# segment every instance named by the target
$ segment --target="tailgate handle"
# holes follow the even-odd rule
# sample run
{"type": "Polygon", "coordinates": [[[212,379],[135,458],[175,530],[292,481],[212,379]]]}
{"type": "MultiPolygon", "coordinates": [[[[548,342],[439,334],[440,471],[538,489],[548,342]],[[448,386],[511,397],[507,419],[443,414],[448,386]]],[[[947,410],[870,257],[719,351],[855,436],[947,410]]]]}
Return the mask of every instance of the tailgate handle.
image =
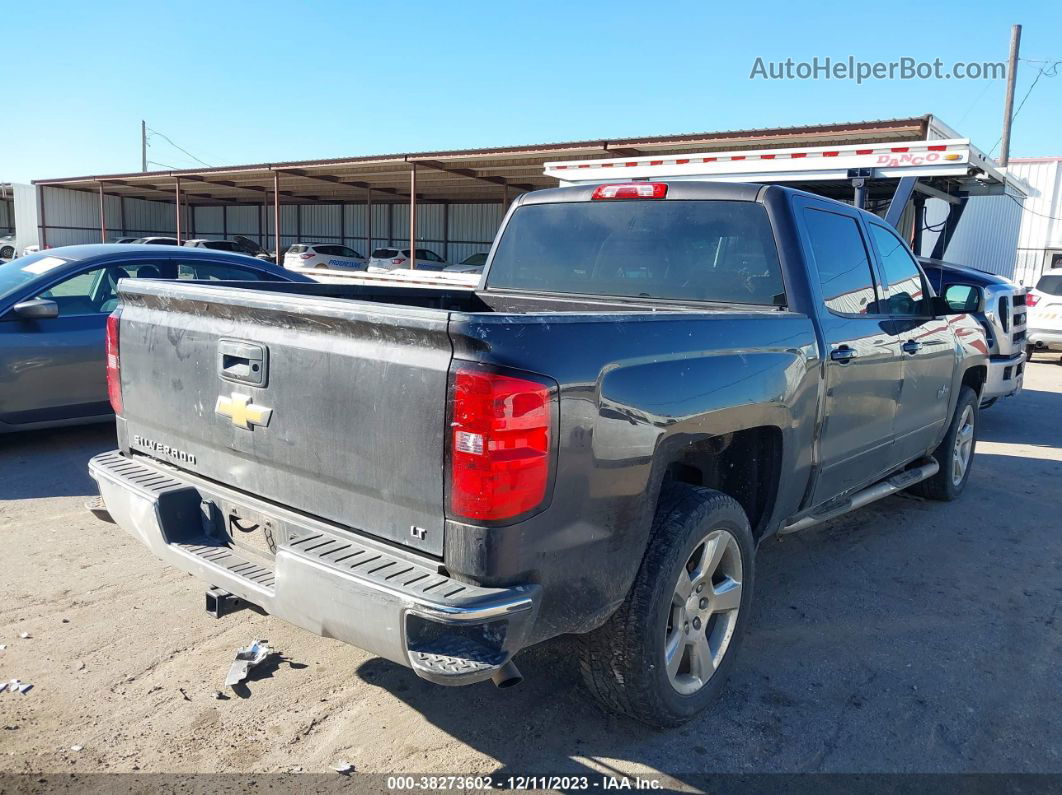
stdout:
{"type": "Polygon", "coordinates": [[[218,366],[221,377],[226,380],[258,386],[265,386],[267,382],[268,362],[268,349],[263,345],[244,341],[223,339],[218,342],[218,366]]]}

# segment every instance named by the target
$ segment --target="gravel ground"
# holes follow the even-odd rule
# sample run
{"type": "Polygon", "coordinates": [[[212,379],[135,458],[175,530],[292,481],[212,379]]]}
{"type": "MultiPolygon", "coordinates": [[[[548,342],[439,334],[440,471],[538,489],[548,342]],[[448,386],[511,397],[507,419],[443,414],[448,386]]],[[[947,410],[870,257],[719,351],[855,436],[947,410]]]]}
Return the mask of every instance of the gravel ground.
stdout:
{"type": "Polygon", "coordinates": [[[755,613],[730,682],[716,709],[683,729],[661,732],[603,713],[581,688],[563,639],[521,655],[525,684],[503,692],[486,683],[458,690],[431,686],[403,668],[248,610],[217,621],[203,613],[203,584],[158,562],[119,528],[95,520],[81,506],[94,489],[84,467],[90,454],[114,447],[111,426],[0,437],[0,645],[0,681],[16,677],[34,685],[27,695],[0,694],[0,771],[30,773],[327,771],[342,758],[362,772],[666,772],[681,777],[697,772],[1062,772],[1062,631],[1062,498],[1062,365],[1045,357],[1029,366],[1023,394],[984,412],[973,479],[961,501],[946,505],[900,495],[800,535],[767,542],[760,550],[755,613]],[[216,700],[235,650],[257,636],[265,638],[282,654],[258,670],[244,690],[216,700]]]}

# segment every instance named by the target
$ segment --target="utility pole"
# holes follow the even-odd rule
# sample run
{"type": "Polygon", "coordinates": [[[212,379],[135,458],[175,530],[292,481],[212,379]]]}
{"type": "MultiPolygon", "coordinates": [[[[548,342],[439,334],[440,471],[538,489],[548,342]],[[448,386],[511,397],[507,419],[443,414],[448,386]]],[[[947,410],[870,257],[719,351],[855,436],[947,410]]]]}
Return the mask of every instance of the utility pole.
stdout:
{"type": "Polygon", "coordinates": [[[148,170],[147,165],[147,142],[146,121],[142,120],[141,124],[142,150],[142,171],[145,172],[148,170]]]}
{"type": "Polygon", "coordinates": [[[1007,73],[1007,83],[1005,99],[1005,111],[1003,123],[999,164],[1004,167],[1008,165],[1010,148],[1011,129],[1013,113],[1014,91],[1015,87],[1022,26],[1017,24],[1012,26],[1009,59],[1007,73]]]}

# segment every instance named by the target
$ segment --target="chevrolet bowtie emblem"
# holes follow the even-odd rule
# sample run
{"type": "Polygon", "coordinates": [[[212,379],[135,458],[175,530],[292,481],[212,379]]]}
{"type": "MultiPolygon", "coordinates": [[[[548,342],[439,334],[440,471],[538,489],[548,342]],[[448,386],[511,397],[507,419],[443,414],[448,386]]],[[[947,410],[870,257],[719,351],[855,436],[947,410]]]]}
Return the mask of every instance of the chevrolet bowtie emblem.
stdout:
{"type": "Polygon", "coordinates": [[[273,409],[253,404],[250,396],[234,392],[229,397],[219,396],[216,403],[215,412],[230,419],[233,425],[244,429],[251,430],[253,426],[268,426],[273,409]]]}

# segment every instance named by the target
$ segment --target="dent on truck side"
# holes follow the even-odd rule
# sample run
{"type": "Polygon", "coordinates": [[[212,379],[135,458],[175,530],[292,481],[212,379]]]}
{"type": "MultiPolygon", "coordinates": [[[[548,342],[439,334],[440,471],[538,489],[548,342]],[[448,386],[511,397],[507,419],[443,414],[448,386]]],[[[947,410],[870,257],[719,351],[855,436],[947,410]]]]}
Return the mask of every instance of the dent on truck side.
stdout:
{"type": "Polygon", "coordinates": [[[527,520],[508,526],[487,528],[448,522],[445,564],[452,574],[495,585],[529,581],[544,585],[535,641],[560,632],[584,632],[602,623],[625,597],[646,549],[658,492],[667,467],[696,444],[754,428],[774,429],[781,441],[780,479],[762,527],[770,527],[796,510],[804,494],[810,468],[818,389],[818,349],[812,322],[805,315],[767,308],[735,312],[713,311],[525,317],[516,323],[484,315],[451,322],[456,357],[548,375],[559,383],[559,427],[556,435],[557,473],[548,507],[527,520]]]}

